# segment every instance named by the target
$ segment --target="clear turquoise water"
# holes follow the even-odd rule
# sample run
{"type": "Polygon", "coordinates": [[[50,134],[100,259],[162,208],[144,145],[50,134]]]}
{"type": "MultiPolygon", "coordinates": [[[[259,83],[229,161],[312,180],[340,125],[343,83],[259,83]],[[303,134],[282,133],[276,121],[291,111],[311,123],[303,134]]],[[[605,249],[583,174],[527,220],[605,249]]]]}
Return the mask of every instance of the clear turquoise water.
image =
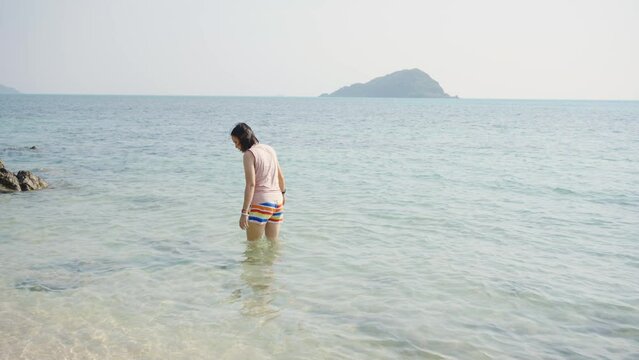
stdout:
{"type": "Polygon", "coordinates": [[[399,358],[488,359],[629,359],[639,356],[639,102],[449,100],[387,99],[47,96],[0,96],[0,157],[10,170],[31,170],[50,182],[50,190],[0,195],[0,358],[67,359],[108,358],[160,359],[329,359],[399,358]],[[276,148],[287,179],[289,196],[280,244],[247,244],[237,225],[243,190],[241,154],[235,150],[227,133],[240,120],[252,125],[261,141],[276,148]]]}

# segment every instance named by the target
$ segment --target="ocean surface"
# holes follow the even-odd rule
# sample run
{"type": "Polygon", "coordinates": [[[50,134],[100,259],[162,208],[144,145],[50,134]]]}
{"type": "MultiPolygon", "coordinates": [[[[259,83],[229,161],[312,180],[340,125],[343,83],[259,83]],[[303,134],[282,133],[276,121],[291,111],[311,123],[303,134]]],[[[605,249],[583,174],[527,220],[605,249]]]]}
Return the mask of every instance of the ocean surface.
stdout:
{"type": "Polygon", "coordinates": [[[639,359],[639,102],[603,101],[181,97],[0,95],[0,158],[11,171],[31,170],[51,184],[48,190],[0,195],[0,359],[639,359]],[[287,181],[287,203],[280,241],[248,243],[238,225],[244,182],[241,156],[229,138],[230,129],[240,120],[251,124],[260,141],[275,147],[287,181]]]}

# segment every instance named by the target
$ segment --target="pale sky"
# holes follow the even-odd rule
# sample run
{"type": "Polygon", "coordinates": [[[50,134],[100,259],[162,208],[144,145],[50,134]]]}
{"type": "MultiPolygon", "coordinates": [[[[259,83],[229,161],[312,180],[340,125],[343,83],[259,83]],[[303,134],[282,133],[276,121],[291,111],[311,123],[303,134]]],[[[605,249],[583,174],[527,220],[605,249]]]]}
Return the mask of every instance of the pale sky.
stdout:
{"type": "Polygon", "coordinates": [[[574,99],[639,99],[639,0],[537,0],[533,1],[499,0],[388,0],[296,0],[148,0],[0,0],[0,83],[28,93],[276,96],[314,96],[402,69],[420,68],[440,83],[447,93],[465,98],[574,99]]]}

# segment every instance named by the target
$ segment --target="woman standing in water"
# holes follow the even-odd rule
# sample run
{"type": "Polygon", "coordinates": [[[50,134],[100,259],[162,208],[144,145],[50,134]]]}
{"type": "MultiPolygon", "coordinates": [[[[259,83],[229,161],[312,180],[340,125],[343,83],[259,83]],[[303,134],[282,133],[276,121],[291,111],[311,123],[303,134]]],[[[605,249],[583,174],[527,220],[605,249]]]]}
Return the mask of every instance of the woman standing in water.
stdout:
{"type": "Polygon", "coordinates": [[[231,138],[237,149],[243,152],[243,159],[245,178],[244,200],[239,221],[240,228],[247,231],[247,241],[259,240],[265,233],[268,240],[276,240],[279,234],[280,226],[283,219],[283,208],[285,201],[285,180],[274,149],[268,145],[260,144],[250,127],[244,123],[238,123],[231,132],[231,138]]]}

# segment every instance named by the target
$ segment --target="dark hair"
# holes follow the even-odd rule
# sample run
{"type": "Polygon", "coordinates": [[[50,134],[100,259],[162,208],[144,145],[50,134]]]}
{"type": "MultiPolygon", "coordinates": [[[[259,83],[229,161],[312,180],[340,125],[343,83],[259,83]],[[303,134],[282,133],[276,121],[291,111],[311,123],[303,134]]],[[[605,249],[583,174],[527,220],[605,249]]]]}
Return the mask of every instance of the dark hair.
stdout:
{"type": "Polygon", "coordinates": [[[255,144],[259,142],[252,129],[245,123],[238,123],[231,132],[231,136],[238,138],[240,143],[241,151],[244,152],[251,148],[255,144]]]}

